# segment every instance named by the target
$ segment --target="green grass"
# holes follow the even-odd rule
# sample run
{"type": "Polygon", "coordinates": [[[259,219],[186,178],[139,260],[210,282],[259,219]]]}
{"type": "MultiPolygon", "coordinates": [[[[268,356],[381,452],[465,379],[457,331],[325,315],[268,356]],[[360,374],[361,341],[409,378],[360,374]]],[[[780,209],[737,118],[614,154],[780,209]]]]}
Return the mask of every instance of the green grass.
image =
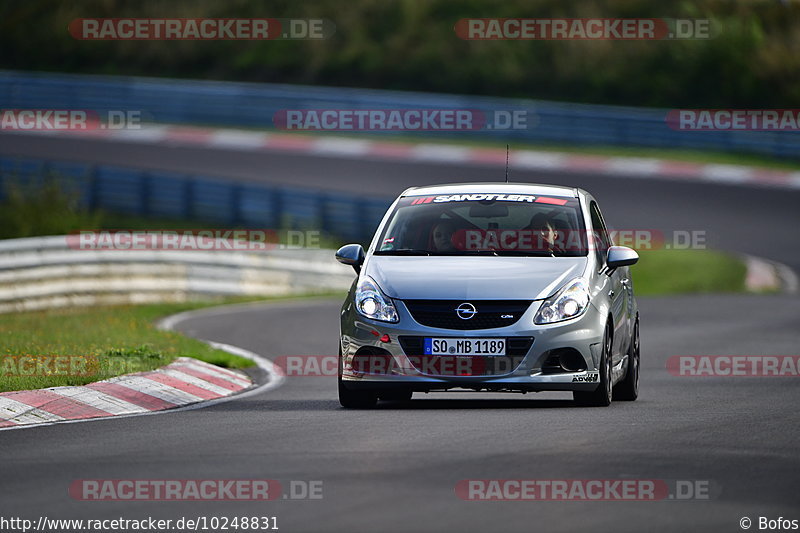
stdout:
{"type": "Polygon", "coordinates": [[[727,253],[711,250],[651,250],[639,251],[640,261],[630,269],[637,296],[700,293],[712,293],[741,292],[745,291],[746,266],[737,258],[727,253]]]}
{"type": "Polygon", "coordinates": [[[252,366],[252,361],[216,349],[176,332],[157,330],[154,323],[158,318],[188,310],[226,303],[254,301],[254,298],[234,298],[223,301],[86,308],[42,311],[0,315],[0,335],[3,339],[3,346],[0,352],[0,391],[25,390],[67,385],[81,385],[125,373],[150,370],[164,365],[181,356],[189,356],[227,368],[242,368],[252,366]],[[73,358],[78,364],[76,373],[70,368],[54,369],[51,364],[43,368],[56,371],[50,375],[19,375],[30,367],[30,360],[22,361],[14,356],[85,356],[81,359],[73,358]]]}
{"type": "Polygon", "coordinates": [[[81,385],[131,371],[144,371],[160,367],[180,356],[190,356],[225,367],[240,368],[253,365],[249,360],[234,356],[178,333],[157,330],[152,322],[159,317],[198,307],[190,304],[158,304],[152,305],[86,308],[19,313],[0,316],[0,334],[4,340],[1,357],[7,365],[7,356],[30,355],[34,357],[60,355],[88,357],[88,375],[49,375],[19,376],[22,371],[16,364],[16,372],[10,375],[8,367],[2,366],[3,370],[0,374],[0,391],[32,389],[65,385],[81,385]]]}

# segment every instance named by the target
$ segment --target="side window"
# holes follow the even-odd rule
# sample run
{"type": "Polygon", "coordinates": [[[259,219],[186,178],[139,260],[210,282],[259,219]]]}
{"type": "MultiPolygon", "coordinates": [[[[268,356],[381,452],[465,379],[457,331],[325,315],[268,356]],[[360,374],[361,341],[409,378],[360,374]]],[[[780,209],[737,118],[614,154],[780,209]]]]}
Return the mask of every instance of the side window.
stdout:
{"type": "Polygon", "coordinates": [[[591,243],[594,247],[600,264],[605,264],[605,260],[608,249],[610,245],[609,237],[601,214],[596,202],[592,201],[590,205],[590,212],[592,228],[591,243]]]}

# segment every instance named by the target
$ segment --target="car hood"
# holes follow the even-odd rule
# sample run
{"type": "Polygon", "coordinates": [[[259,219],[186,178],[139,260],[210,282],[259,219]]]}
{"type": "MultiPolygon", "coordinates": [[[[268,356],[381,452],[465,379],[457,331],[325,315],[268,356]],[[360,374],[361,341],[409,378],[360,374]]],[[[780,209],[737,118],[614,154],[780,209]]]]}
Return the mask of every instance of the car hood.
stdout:
{"type": "Polygon", "coordinates": [[[587,262],[587,257],[508,257],[486,256],[471,257],[457,256],[372,256],[366,263],[364,273],[373,278],[388,296],[398,299],[501,299],[530,300],[543,299],[553,294],[567,281],[582,274],[587,262]]]}

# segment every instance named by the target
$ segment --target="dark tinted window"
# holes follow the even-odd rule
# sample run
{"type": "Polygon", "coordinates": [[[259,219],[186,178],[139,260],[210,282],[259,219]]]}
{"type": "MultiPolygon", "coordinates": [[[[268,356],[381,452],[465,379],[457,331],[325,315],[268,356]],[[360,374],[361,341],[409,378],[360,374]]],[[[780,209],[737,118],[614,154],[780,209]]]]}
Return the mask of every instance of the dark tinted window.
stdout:
{"type": "Polygon", "coordinates": [[[604,221],[596,202],[592,201],[590,205],[590,213],[592,228],[592,233],[590,241],[598,256],[598,260],[601,264],[605,264],[605,260],[608,248],[611,244],[604,221]]]}
{"type": "Polygon", "coordinates": [[[383,255],[415,254],[456,255],[490,254],[495,255],[544,255],[567,256],[586,255],[585,227],[578,199],[519,194],[485,194],[481,193],[407,197],[401,199],[381,235],[376,252],[383,255]]]}

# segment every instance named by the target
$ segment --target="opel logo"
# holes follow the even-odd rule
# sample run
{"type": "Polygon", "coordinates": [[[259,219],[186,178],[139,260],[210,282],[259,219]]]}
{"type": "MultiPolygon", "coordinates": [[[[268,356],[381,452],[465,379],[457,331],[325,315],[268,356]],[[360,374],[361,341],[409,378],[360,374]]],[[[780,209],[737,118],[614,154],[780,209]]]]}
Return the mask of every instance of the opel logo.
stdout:
{"type": "Polygon", "coordinates": [[[458,317],[464,320],[472,319],[477,313],[476,307],[470,303],[461,303],[455,310],[458,317]]]}

